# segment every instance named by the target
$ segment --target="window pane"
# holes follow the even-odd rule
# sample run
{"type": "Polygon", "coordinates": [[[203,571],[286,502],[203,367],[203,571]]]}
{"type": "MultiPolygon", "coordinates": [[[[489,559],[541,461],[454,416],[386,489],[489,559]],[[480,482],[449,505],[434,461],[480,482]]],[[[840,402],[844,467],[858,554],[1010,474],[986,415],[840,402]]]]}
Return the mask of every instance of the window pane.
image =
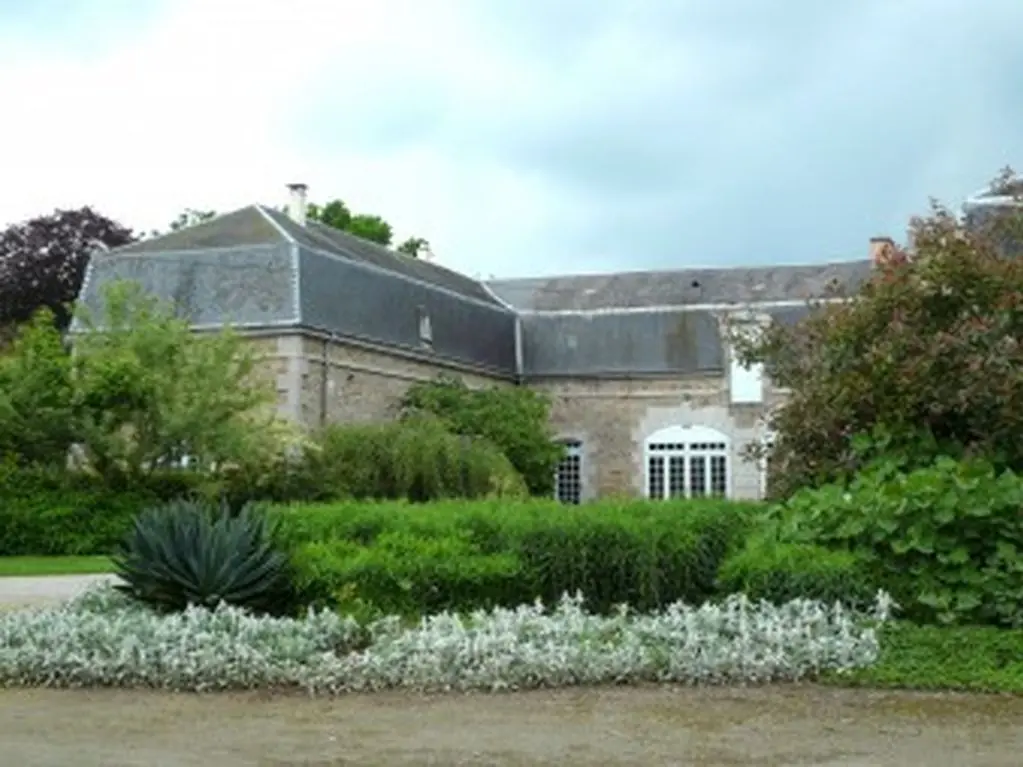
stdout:
{"type": "Polygon", "coordinates": [[[556,473],[556,498],[563,503],[574,504],[580,504],[582,493],[581,445],[577,443],[567,443],[566,448],[566,455],[558,465],[556,473]]]}
{"type": "Polygon", "coordinates": [[[683,456],[679,455],[673,455],[669,457],[668,488],[668,494],[670,498],[685,497],[685,460],[683,456]]]}
{"type": "Polygon", "coordinates": [[[665,493],[664,458],[660,456],[651,456],[648,461],[648,496],[653,499],[664,499],[665,493]]]}
{"type": "Polygon", "coordinates": [[[701,497],[706,495],[706,456],[690,456],[689,461],[689,497],[701,497]]]}
{"type": "Polygon", "coordinates": [[[723,497],[727,496],[727,469],[726,456],[720,455],[715,455],[710,457],[710,491],[712,495],[723,497]]]}

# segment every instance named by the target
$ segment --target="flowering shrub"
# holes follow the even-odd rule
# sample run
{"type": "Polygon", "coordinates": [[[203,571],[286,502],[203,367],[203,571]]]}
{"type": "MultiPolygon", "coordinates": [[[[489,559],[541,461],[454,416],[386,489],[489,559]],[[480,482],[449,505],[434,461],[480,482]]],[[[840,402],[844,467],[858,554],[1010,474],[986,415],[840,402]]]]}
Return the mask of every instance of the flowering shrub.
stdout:
{"type": "Polygon", "coordinates": [[[585,612],[580,597],[565,597],[552,612],[538,604],[461,616],[446,613],[426,618],[410,629],[397,618],[386,618],[363,627],[330,611],[311,611],[302,619],[257,617],[224,605],[214,610],[192,608],[174,615],[159,615],[108,589],[99,589],[55,609],[0,614],[0,685],[149,687],[185,691],[291,687],[330,693],[400,687],[417,690],[496,690],[548,686],[651,681],[686,683],[755,683],[806,678],[824,670],[847,671],[873,663],[879,652],[874,625],[887,619],[888,599],[881,593],[871,614],[803,600],[779,606],[751,602],[741,595],[696,608],[678,604],[656,614],[638,615],[623,609],[608,617],[585,612]]]}

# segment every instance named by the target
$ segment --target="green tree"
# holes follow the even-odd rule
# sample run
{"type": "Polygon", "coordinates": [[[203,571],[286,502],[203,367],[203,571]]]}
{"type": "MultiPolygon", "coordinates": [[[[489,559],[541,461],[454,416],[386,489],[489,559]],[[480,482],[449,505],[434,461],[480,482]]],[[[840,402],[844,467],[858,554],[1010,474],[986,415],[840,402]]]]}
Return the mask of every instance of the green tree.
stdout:
{"type": "Polygon", "coordinates": [[[348,225],[347,231],[360,238],[386,246],[390,246],[393,236],[393,230],[389,223],[377,215],[354,215],[348,225]]]}
{"type": "Polygon", "coordinates": [[[108,286],[103,311],[93,318],[80,308],[84,329],[73,337],[71,350],[66,346],[48,310],[41,311],[21,329],[10,349],[0,360],[0,453],[20,464],[63,467],[73,444],[86,465],[107,479],[134,478],[188,460],[189,467],[208,474],[239,465],[251,466],[271,455],[290,434],[273,412],[274,391],[256,369],[258,360],[249,344],[235,333],[195,334],[184,321],[129,282],[108,286]]]}
{"type": "Polygon", "coordinates": [[[553,492],[555,470],[564,453],[563,447],[555,442],[549,424],[550,401],[541,393],[524,387],[496,387],[485,389],[470,389],[461,380],[443,377],[434,381],[419,383],[409,389],[403,402],[403,418],[409,418],[425,413],[438,417],[448,429],[457,434],[486,439],[501,449],[524,480],[532,495],[549,495],[553,492]]]}
{"type": "Polygon", "coordinates": [[[999,467],[1023,470],[1023,311],[1023,261],[1006,251],[1006,244],[1019,243],[1023,229],[1019,213],[1008,207],[982,225],[971,224],[935,203],[931,216],[912,220],[908,248],[892,248],[857,295],[849,302],[814,306],[808,317],[793,326],[775,325],[756,341],[735,340],[745,360],[764,362],[777,385],[792,392],[772,420],[776,436],[771,455],[773,490],[785,497],[801,487],[842,480],[881,457],[898,459],[907,468],[928,465],[939,456],[983,456],[999,467]]]}
{"type": "Polygon", "coordinates": [[[342,231],[347,231],[353,216],[346,204],[339,199],[335,199],[321,206],[310,202],[307,207],[307,217],[342,231]]]}
{"type": "Polygon", "coordinates": [[[426,239],[418,237],[410,237],[401,243],[396,249],[399,252],[410,256],[414,258],[418,257],[421,251],[429,249],[429,243],[426,239]]]}
{"type": "MultiPolygon", "coordinates": [[[[307,208],[307,216],[311,219],[361,238],[387,247],[391,246],[393,239],[393,227],[380,216],[369,214],[353,214],[345,203],[337,198],[322,205],[310,203],[307,208]]],[[[425,239],[412,237],[397,247],[398,251],[415,257],[421,248],[427,244],[425,239]]]]}
{"type": "Polygon", "coordinates": [[[208,471],[245,458],[272,429],[274,390],[257,375],[257,358],[243,338],[228,330],[212,334],[195,334],[186,322],[131,282],[108,285],[103,311],[95,318],[82,310],[83,331],[75,337],[72,367],[72,401],[74,429],[88,464],[101,474],[137,476],[180,463],[186,456],[191,467],[208,471]]]}
{"type": "Polygon", "coordinates": [[[69,449],[75,439],[71,366],[71,358],[63,342],[52,313],[47,309],[42,309],[28,322],[19,327],[13,343],[0,360],[0,454],[5,459],[14,459],[19,465],[61,467],[67,459],[69,449]]]}
{"type": "Polygon", "coordinates": [[[216,211],[210,210],[199,210],[188,208],[169,224],[169,231],[176,231],[203,223],[212,219],[218,215],[216,211]]]}

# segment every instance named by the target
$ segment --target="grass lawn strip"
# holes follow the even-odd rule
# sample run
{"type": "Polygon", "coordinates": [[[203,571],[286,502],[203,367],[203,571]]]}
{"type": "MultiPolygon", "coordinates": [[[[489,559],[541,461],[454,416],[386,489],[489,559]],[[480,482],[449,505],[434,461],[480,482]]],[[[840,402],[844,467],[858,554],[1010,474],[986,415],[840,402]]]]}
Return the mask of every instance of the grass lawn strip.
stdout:
{"type": "Polygon", "coordinates": [[[0,577],[9,576],[18,576],[22,577],[89,574],[101,574],[113,572],[113,565],[108,557],[94,556],[27,557],[0,557],[0,577]]]}

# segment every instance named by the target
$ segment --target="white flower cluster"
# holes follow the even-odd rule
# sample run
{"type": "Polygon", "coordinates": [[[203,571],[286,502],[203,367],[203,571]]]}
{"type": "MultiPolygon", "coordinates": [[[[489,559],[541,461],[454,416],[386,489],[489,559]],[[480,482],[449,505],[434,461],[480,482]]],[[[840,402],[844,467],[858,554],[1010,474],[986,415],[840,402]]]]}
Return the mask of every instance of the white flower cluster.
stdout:
{"type": "Polygon", "coordinates": [[[328,611],[312,612],[302,619],[256,617],[229,606],[163,616],[136,605],[112,591],[100,589],[56,609],[0,613],[0,685],[149,687],[182,691],[296,687],[328,693],[401,687],[419,690],[492,690],[651,681],[697,684],[752,683],[806,678],[824,670],[844,670],[871,664],[879,651],[874,626],[887,618],[889,602],[880,594],[874,613],[862,614],[805,600],[779,606],[754,604],[741,595],[696,608],[679,604],[657,614],[637,615],[623,609],[611,617],[586,613],[580,597],[567,597],[551,612],[539,604],[462,616],[443,614],[424,619],[412,629],[391,617],[363,629],[353,620],[328,611]]]}

